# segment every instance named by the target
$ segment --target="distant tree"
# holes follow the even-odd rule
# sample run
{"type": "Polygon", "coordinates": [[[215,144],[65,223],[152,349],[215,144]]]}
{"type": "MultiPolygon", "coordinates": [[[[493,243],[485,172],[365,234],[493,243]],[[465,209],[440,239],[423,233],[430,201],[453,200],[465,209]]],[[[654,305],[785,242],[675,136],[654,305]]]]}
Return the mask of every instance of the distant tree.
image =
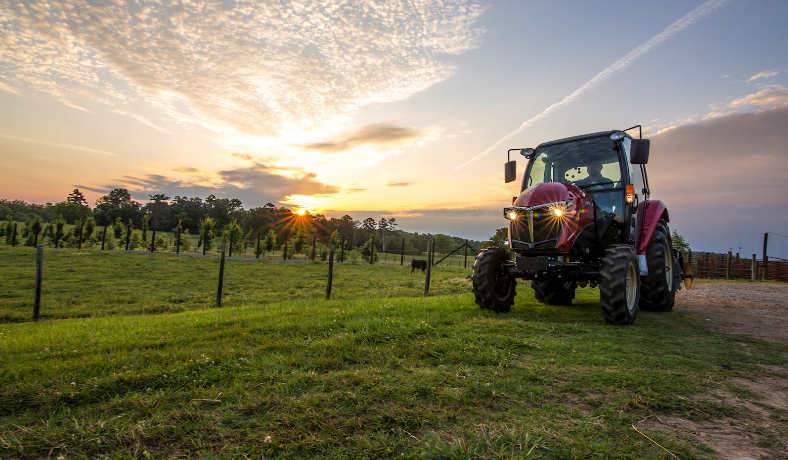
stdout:
{"type": "Polygon", "coordinates": [[[376,230],[376,224],[374,219],[370,217],[364,220],[362,224],[362,228],[366,230],[372,231],[376,230]]]}
{"type": "Polygon", "coordinates": [[[686,256],[688,251],[691,249],[689,244],[684,237],[680,234],[674,229],[671,236],[672,247],[677,250],[681,252],[682,254],[686,256]]]}
{"type": "Polygon", "coordinates": [[[61,240],[64,235],[63,231],[66,224],[66,220],[61,217],[57,217],[52,223],[53,225],[52,238],[52,242],[55,248],[60,247],[61,240]]]}
{"type": "Polygon", "coordinates": [[[156,238],[154,243],[155,245],[157,250],[161,249],[165,249],[169,246],[168,245],[167,239],[164,234],[159,234],[156,238]]]}
{"type": "Polygon", "coordinates": [[[189,233],[189,229],[183,229],[181,235],[181,242],[180,240],[181,247],[183,251],[189,251],[191,248],[191,238],[189,233]]]}
{"type": "Polygon", "coordinates": [[[43,222],[40,216],[34,216],[28,220],[27,225],[29,229],[32,239],[33,246],[37,245],[39,236],[43,229],[43,222]]]}
{"type": "Polygon", "coordinates": [[[146,240],[142,239],[139,231],[133,231],[130,237],[129,242],[129,249],[134,250],[141,247],[144,247],[146,240]]]}
{"type": "Polygon", "coordinates": [[[79,190],[75,188],[72,193],[69,194],[66,201],[72,203],[78,204],[78,205],[87,207],[88,203],[84,195],[79,190]]]}
{"type": "Polygon", "coordinates": [[[226,225],[222,234],[222,239],[223,243],[227,244],[228,250],[230,246],[230,238],[232,234],[232,252],[237,255],[241,253],[244,249],[245,241],[243,229],[234,218],[228,225],[226,225]]]}
{"type": "Polygon", "coordinates": [[[263,245],[266,252],[272,252],[277,242],[277,235],[274,229],[269,229],[263,241],[263,245]]]}
{"type": "Polygon", "coordinates": [[[142,216],[141,227],[142,235],[142,239],[143,241],[147,241],[147,231],[149,227],[150,215],[146,214],[142,216]]]}
{"type": "Polygon", "coordinates": [[[68,224],[75,224],[90,212],[89,208],[86,207],[73,202],[63,201],[52,206],[51,211],[53,215],[62,217],[68,224]]]}
{"type": "Polygon", "coordinates": [[[364,244],[360,246],[359,250],[363,259],[368,263],[372,264],[376,263],[378,259],[378,255],[375,249],[374,240],[371,238],[364,243],[364,244]]]}
{"type": "Polygon", "coordinates": [[[123,221],[131,219],[139,225],[141,221],[142,216],[140,204],[132,199],[131,195],[126,188],[117,188],[112,190],[106,195],[98,199],[95,206],[94,213],[97,223],[101,225],[107,225],[113,222],[118,217],[122,217],[123,221]]]}
{"type": "Polygon", "coordinates": [[[335,231],[331,233],[328,244],[331,245],[335,245],[333,246],[338,247],[340,243],[340,239],[339,230],[335,230],[335,231]]]}
{"type": "Polygon", "coordinates": [[[435,251],[441,254],[446,254],[455,246],[454,242],[451,237],[441,234],[437,234],[439,235],[435,235],[435,251]]]}
{"type": "Polygon", "coordinates": [[[91,237],[95,228],[96,224],[94,217],[90,216],[85,221],[83,232],[83,237],[82,235],[83,242],[91,237]]]}
{"type": "Polygon", "coordinates": [[[296,234],[296,235],[293,242],[293,251],[296,253],[301,253],[304,247],[305,240],[305,236],[303,232],[299,230],[296,234]]]}
{"type": "Polygon", "coordinates": [[[216,221],[209,217],[208,217],[200,221],[199,228],[199,234],[198,249],[202,246],[205,251],[210,251],[213,247],[213,240],[215,236],[214,229],[216,225],[216,221]]]}
{"type": "Polygon", "coordinates": [[[119,215],[114,221],[112,225],[113,227],[113,234],[116,239],[120,239],[125,237],[126,227],[123,222],[119,215]]]}
{"type": "Polygon", "coordinates": [[[496,230],[495,235],[491,236],[489,241],[482,246],[486,247],[505,247],[508,240],[508,228],[504,227],[496,230]]]}

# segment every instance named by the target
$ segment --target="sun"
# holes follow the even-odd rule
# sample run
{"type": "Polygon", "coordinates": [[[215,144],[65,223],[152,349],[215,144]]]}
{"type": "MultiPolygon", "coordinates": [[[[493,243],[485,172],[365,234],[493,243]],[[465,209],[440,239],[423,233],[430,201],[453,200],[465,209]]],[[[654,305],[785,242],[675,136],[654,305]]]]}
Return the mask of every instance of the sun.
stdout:
{"type": "Polygon", "coordinates": [[[295,210],[295,214],[299,215],[300,216],[304,216],[309,211],[305,208],[301,208],[296,211],[295,210]]]}

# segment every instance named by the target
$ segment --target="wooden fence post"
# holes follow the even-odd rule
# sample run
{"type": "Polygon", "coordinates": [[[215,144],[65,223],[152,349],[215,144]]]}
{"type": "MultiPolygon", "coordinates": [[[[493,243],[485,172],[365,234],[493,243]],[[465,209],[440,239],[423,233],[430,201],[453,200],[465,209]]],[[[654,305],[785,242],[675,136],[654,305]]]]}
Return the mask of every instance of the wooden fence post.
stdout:
{"type": "Polygon", "coordinates": [[[333,264],[334,260],[335,246],[332,244],[330,247],[329,261],[328,274],[328,280],[326,294],[326,300],[329,300],[331,295],[333,275],[333,264]]]}
{"type": "Polygon", "coordinates": [[[222,305],[222,295],[223,281],[225,261],[225,253],[226,247],[225,243],[222,243],[220,262],[219,276],[217,292],[217,296],[216,305],[219,309],[222,305]]]}
{"type": "Polygon", "coordinates": [[[345,238],[343,234],[340,251],[340,256],[339,261],[340,263],[344,263],[344,254],[345,242],[345,238]]]}
{"type": "Polygon", "coordinates": [[[233,233],[231,230],[229,237],[229,257],[232,257],[233,251],[233,233]]]}
{"type": "Polygon", "coordinates": [[[768,232],[764,233],[763,248],[763,266],[764,280],[768,280],[769,276],[769,270],[767,250],[768,240],[768,232]]]}
{"type": "Polygon", "coordinates": [[[258,260],[259,258],[261,253],[260,251],[260,247],[261,235],[259,232],[257,235],[257,242],[255,248],[255,255],[258,260]]]}
{"type": "Polygon", "coordinates": [[[151,253],[155,252],[155,241],[156,229],[155,226],[152,230],[151,249],[151,253]]]}
{"type": "Polygon", "coordinates": [[[405,244],[405,240],[404,236],[402,240],[401,253],[401,261],[400,265],[403,266],[404,264],[404,254],[405,244]]]}
{"type": "Polygon", "coordinates": [[[107,225],[105,225],[103,231],[102,237],[101,250],[104,251],[105,249],[105,243],[107,231],[107,225]]]}
{"type": "Polygon", "coordinates": [[[376,249],[375,244],[375,239],[373,235],[372,240],[372,244],[370,260],[371,264],[374,264],[375,262],[375,253],[376,249]]]}
{"type": "Polygon", "coordinates": [[[284,246],[283,259],[284,260],[288,260],[288,256],[287,252],[288,248],[288,243],[289,239],[286,239],[284,246]]]}
{"type": "Polygon", "coordinates": [[[726,275],[726,280],[728,280],[731,278],[732,270],[732,252],[730,249],[727,254],[726,275]]]}
{"type": "Polygon", "coordinates": [[[757,277],[757,271],[756,254],[752,254],[752,266],[751,281],[755,281],[757,277]]]}
{"type": "Polygon", "coordinates": [[[434,238],[429,242],[428,246],[427,257],[428,255],[427,266],[427,270],[425,278],[425,286],[424,295],[425,297],[429,295],[430,281],[432,261],[432,253],[434,246],[434,238]]]}
{"type": "Polygon", "coordinates": [[[467,264],[468,246],[468,240],[465,240],[465,244],[464,259],[464,268],[467,269],[467,264]]]}
{"type": "Polygon", "coordinates": [[[33,313],[33,321],[38,321],[40,314],[41,291],[43,271],[43,244],[36,245],[36,268],[35,289],[33,313]]]}
{"type": "Polygon", "coordinates": [[[17,243],[17,224],[15,221],[14,225],[12,239],[12,247],[15,247],[17,243]]]}
{"type": "Polygon", "coordinates": [[[131,231],[131,227],[130,224],[127,228],[125,246],[125,250],[128,251],[129,249],[130,237],[131,231]]]}
{"type": "Polygon", "coordinates": [[[179,256],[180,250],[181,231],[181,229],[179,226],[177,234],[176,247],[176,254],[178,254],[179,256]]]}

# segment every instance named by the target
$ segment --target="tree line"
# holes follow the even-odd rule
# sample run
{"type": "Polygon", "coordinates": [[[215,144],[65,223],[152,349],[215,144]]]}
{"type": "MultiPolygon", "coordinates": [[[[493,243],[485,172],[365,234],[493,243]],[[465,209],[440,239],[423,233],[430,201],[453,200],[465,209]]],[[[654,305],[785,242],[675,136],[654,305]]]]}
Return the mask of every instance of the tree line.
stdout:
{"type": "MultiPolygon", "coordinates": [[[[287,240],[296,253],[315,242],[338,245],[344,240],[346,249],[359,248],[365,259],[375,257],[375,252],[399,253],[404,248],[405,254],[416,255],[426,252],[430,240],[434,238],[437,252],[444,254],[465,242],[464,238],[447,235],[403,231],[399,229],[395,218],[354,220],[349,214],[336,219],[319,213],[297,213],[292,209],[268,203],[261,207],[245,209],[240,200],[234,198],[170,196],[163,194],[149,195],[149,200],[144,204],[134,200],[127,189],[117,188],[99,198],[91,208],[82,192],[75,188],[61,203],[30,204],[20,200],[0,199],[0,218],[5,217],[6,221],[0,228],[0,235],[8,238],[13,230],[13,222],[23,222],[22,244],[34,245],[44,236],[48,245],[56,247],[76,246],[89,241],[98,227],[110,227],[113,241],[122,241],[128,231],[129,239],[134,238],[133,247],[146,245],[148,231],[177,232],[198,236],[197,247],[212,250],[216,236],[228,241],[231,234],[238,251],[249,245],[254,246],[259,237],[263,250],[281,249],[287,240]]],[[[470,240],[471,245],[478,249],[484,242],[470,240]]],[[[166,238],[152,244],[167,244],[166,238]]]]}

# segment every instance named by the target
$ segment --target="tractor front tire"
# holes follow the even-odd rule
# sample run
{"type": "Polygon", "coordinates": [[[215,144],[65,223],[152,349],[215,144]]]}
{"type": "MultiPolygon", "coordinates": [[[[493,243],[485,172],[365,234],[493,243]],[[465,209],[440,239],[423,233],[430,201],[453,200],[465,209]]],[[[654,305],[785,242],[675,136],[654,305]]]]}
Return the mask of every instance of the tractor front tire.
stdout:
{"type": "Polygon", "coordinates": [[[534,280],[531,284],[537,301],[551,305],[571,305],[572,301],[575,297],[575,291],[577,287],[577,283],[573,281],[565,281],[558,279],[550,279],[546,280],[534,280]]]}
{"type": "Polygon", "coordinates": [[[607,323],[619,325],[628,325],[634,322],[638,312],[640,292],[640,277],[636,252],[632,246],[624,245],[614,245],[607,249],[601,265],[600,280],[600,301],[602,308],[602,315],[607,323]]]}
{"type": "Polygon", "coordinates": [[[475,301],[482,309],[487,309],[497,313],[510,312],[516,293],[516,280],[508,271],[505,266],[509,259],[508,253],[504,248],[492,247],[484,250],[477,256],[473,266],[472,282],[475,301]]]}
{"type": "Polygon", "coordinates": [[[676,264],[673,259],[672,243],[666,221],[660,220],[650,240],[646,252],[648,275],[642,278],[642,287],[641,308],[646,311],[666,312],[672,310],[675,302],[675,293],[679,286],[676,280],[676,264]]]}

